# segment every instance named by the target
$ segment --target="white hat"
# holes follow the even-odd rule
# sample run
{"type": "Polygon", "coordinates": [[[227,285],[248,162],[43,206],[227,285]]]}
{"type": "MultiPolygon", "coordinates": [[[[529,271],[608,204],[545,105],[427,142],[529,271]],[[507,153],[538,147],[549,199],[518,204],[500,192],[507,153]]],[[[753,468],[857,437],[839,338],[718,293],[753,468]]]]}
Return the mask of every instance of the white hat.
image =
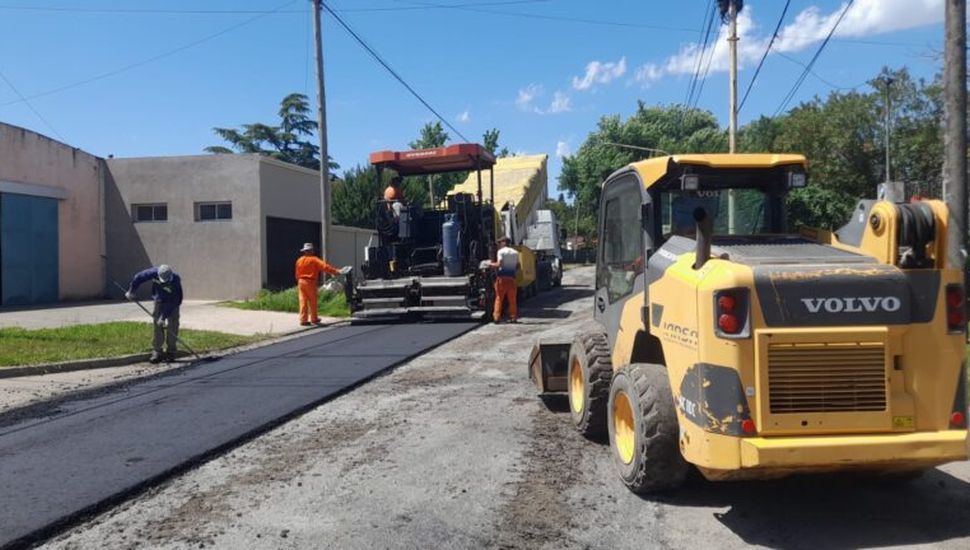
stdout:
{"type": "Polygon", "coordinates": [[[158,268],[157,275],[159,280],[164,283],[169,281],[172,279],[173,271],[169,265],[165,264],[161,264],[158,268]]]}
{"type": "Polygon", "coordinates": [[[312,242],[307,242],[303,244],[303,248],[299,251],[302,252],[311,251],[315,248],[312,242]]]}

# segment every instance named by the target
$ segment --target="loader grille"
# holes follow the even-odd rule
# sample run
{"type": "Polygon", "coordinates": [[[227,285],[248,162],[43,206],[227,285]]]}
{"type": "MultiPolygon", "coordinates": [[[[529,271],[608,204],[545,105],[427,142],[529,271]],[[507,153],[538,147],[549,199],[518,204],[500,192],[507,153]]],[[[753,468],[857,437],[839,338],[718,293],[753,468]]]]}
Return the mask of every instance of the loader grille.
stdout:
{"type": "Polygon", "coordinates": [[[886,370],[885,351],[882,343],[851,342],[850,343],[772,344],[768,346],[768,375],[769,405],[771,413],[806,413],[831,412],[882,411],[886,409],[886,370]]]}

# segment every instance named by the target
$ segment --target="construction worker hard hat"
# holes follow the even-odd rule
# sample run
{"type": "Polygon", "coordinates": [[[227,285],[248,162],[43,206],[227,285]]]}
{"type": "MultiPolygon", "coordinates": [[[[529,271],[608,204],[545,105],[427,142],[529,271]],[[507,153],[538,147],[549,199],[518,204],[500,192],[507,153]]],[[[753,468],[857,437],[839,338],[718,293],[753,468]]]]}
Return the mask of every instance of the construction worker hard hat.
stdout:
{"type": "Polygon", "coordinates": [[[173,270],[169,265],[165,264],[161,264],[158,269],[158,279],[162,282],[167,282],[171,280],[173,275],[173,270]]]}
{"type": "Polygon", "coordinates": [[[314,247],[313,243],[307,242],[305,242],[300,252],[313,251],[315,247],[314,247]]]}

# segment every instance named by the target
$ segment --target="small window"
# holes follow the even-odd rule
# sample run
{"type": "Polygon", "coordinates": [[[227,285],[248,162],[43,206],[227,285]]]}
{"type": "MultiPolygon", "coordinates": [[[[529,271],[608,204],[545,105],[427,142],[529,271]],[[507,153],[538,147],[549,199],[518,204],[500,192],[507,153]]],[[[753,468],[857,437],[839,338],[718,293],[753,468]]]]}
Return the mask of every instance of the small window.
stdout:
{"type": "Polygon", "coordinates": [[[167,204],[132,204],[132,217],[134,222],[163,222],[167,221],[167,204]]]}
{"type": "Polygon", "coordinates": [[[196,210],[195,215],[196,221],[220,221],[232,219],[232,206],[231,202],[208,202],[206,203],[196,203],[196,210]]]}
{"type": "Polygon", "coordinates": [[[601,258],[597,265],[597,288],[607,288],[609,302],[614,303],[632,293],[636,277],[643,273],[644,265],[644,253],[640,218],[641,193],[638,180],[631,179],[610,184],[605,193],[602,206],[601,258]]]}

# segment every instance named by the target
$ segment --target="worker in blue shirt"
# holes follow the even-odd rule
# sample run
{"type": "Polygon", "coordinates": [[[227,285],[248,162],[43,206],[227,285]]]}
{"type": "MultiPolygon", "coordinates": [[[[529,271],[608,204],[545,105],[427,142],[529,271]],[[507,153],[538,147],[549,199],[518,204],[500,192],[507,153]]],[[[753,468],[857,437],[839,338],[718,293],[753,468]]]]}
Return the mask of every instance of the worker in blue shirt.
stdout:
{"type": "Polygon", "coordinates": [[[176,347],[179,328],[179,309],[183,299],[183,292],[180,276],[172,270],[170,266],[163,264],[156,267],[151,267],[135,274],[125,295],[128,300],[134,300],[136,290],[141,284],[151,281],[154,306],[152,315],[154,331],[153,342],[153,351],[150,358],[150,363],[157,363],[163,360],[170,362],[175,360],[176,347]],[[165,344],[165,354],[162,353],[163,339],[165,344]]]}

